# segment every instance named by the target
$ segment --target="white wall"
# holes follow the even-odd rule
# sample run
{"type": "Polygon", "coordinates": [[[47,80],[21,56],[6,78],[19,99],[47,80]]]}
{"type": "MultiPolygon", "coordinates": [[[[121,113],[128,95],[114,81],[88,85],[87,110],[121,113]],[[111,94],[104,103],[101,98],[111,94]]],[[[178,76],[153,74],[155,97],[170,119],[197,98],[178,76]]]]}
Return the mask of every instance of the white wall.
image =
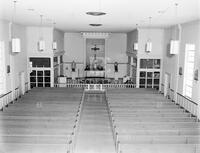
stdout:
{"type": "Polygon", "coordinates": [[[63,51],[64,51],[64,32],[63,32],[59,30],[55,29],[53,31],[53,41],[56,41],[57,43],[57,50],[58,52],[63,51]]]}
{"type": "MultiPolygon", "coordinates": [[[[163,47],[164,41],[164,29],[156,28],[148,29],[150,28],[138,28],[138,44],[137,61],[137,72],[136,77],[137,75],[136,83],[138,88],[139,84],[139,75],[140,63],[140,59],[144,58],[161,59],[161,71],[162,71],[162,67],[164,46],[163,47]],[[145,47],[148,40],[149,39],[151,39],[152,45],[152,51],[149,53],[145,52],[145,47]]],[[[161,74],[162,77],[162,72],[161,74]]]]}
{"type": "Polygon", "coordinates": [[[164,33],[164,30],[162,29],[151,29],[139,28],[138,31],[138,57],[143,58],[160,58],[158,57],[162,58],[163,52],[164,33]],[[151,39],[152,43],[152,51],[150,53],[146,53],[145,51],[145,47],[146,43],[149,38],[151,39]]]}
{"type": "MultiPolygon", "coordinates": [[[[195,56],[195,61],[194,70],[198,69],[199,74],[200,72],[200,21],[196,22],[187,23],[182,25],[181,43],[180,49],[181,51],[180,58],[179,56],[180,62],[180,66],[184,67],[184,62],[183,60],[185,56],[185,45],[188,43],[195,44],[195,51],[196,49],[195,56]]],[[[199,81],[193,81],[193,85],[192,100],[193,100],[200,103],[200,74],[199,76],[199,81]]],[[[179,83],[179,88],[183,89],[183,78],[180,78],[179,83]]]]}
{"type": "Polygon", "coordinates": [[[65,52],[64,59],[65,62],[72,62],[74,60],[76,62],[82,62],[83,64],[84,60],[83,57],[85,56],[84,49],[84,39],[81,34],[82,33],[65,33],[64,38],[64,48],[65,52]]]}
{"type": "MultiPolygon", "coordinates": [[[[64,58],[64,62],[67,62],[67,71],[65,65],[65,75],[70,76],[71,65],[70,64],[73,60],[78,63],[77,65],[77,69],[79,69],[79,76],[83,76],[82,72],[83,74],[84,64],[83,66],[85,55],[85,41],[81,33],[65,33],[64,42],[64,47],[65,53],[64,58]]],[[[127,63],[126,48],[126,34],[122,33],[112,33],[106,40],[105,44],[106,52],[105,50],[107,63],[113,63],[116,61],[120,63],[123,63],[122,66],[119,67],[119,71],[118,76],[121,77],[125,75],[126,73],[126,64],[123,64],[127,63]]],[[[107,67],[107,73],[108,73],[107,77],[114,77],[114,67],[112,64],[108,64],[107,67]]]]}
{"type": "MultiPolygon", "coordinates": [[[[138,51],[134,50],[134,43],[138,43],[138,29],[136,29],[128,33],[127,34],[127,49],[126,53],[129,59],[128,58],[127,73],[128,75],[135,78],[137,76],[135,76],[136,74],[132,72],[138,71],[136,70],[138,69],[134,66],[131,66],[131,58],[137,58],[137,52],[138,51]]],[[[134,80],[135,82],[137,81],[135,80],[134,80]]]]}
{"type": "MultiPolygon", "coordinates": [[[[164,83],[164,74],[166,73],[170,75],[171,77],[170,88],[175,90],[176,87],[177,77],[181,77],[178,75],[177,74],[177,70],[179,66],[178,65],[178,59],[176,55],[170,55],[169,51],[170,47],[170,40],[175,39],[175,29],[176,28],[173,27],[165,29],[164,33],[165,33],[164,41],[163,46],[164,46],[163,59],[163,68],[162,83],[164,83]]],[[[177,35],[176,37],[178,37],[177,35]]]]}
{"type": "Polygon", "coordinates": [[[138,42],[138,30],[136,29],[128,33],[127,34],[127,52],[132,52],[133,50],[133,44],[137,42],[138,42]]]}
{"type": "MultiPolygon", "coordinates": [[[[165,39],[164,46],[165,48],[163,56],[164,61],[163,66],[163,74],[167,73],[171,74],[172,77],[171,82],[171,87],[172,89],[176,89],[176,84],[177,86],[177,92],[183,94],[183,90],[184,72],[185,52],[185,45],[188,43],[195,44],[196,51],[195,56],[195,66],[194,70],[198,69],[199,73],[200,71],[200,21],[192,21],[194,22],[184,23],[186,24],[181,24],[180,39],[180,51],[178,55],[171,55],[171,57],[168,53],[168,45],[170,40],[175,37],[175,30],[174,32],[175,27],[172,27],[165,29],[165,39]],[[179,75],[177,69],[180,67],[184,68],[183,69],[183,75],[181,76],[179,75]],[[178,77],[177,79],[175,78],[178,77]]],[[[200,81],[193,81],[193,87],[192,100],[200,103],[200,81]]],[[[162,82],[164,82],[164,74],[163,77],[162,82]]]]}
{"type": "Polygon", "coordinates": [[[78,77],[83,77],[84,63],[83,65],[84,61],[85,54],[84,51],[84,39],[81,34],[82,33],[65,33],[64,36],[64,47],[65,53],[63,57],[63,61],[65,62],[64,67],[64,75],[69,76],[67,77],[72,77],[71,70],[71,62],[74,61],[77,63],[76,66],[77,70],[75,76],[78,77]]]}
{"type": "Polygon", "coordinates": [[[54,75],[53,64],[53,51],[52,47],[53,39],[53,27],[43,27],[41,31],[41,27],[35,26],[30,26],[32,27],[27,27],[27,33],[26,38],[27,36],[27,53],[28,59],[29,61],[29,57],[47,57],[51,59],[51,87],[53,87],[54,79],[53,80],[54,75]],[[43,51],[39,51],[38,48],[38,43],[41,37],[42,35],[44,42],[45,40],[45,50],[43,51]]]}
{"type": "Polygon", "coordinates": [[[51,27],[43,27],[42,34],[41,31],[41,27],[34,26],[36,27],[27,27],[27,46],[28,56],[34,56],[38,57],[43,56],[53,56],[52,46],[53,38],[53,28],[51,27]],[[41,52],[39,51],[38,50],[38,43],[40,39],[41,36],[43,36],[43,40],[45,41],[45,50],[41,52]]]}
{"type": "Polygon", "coordinates": [[[27,49],[26,32],[26,28],[23,26],[14,24],[13,27],[13,35],[16,37],[20,38],[21,42],[21,52],[19,53],[11,53],[10,42],[10,32],[9,23],[8,21],[0,20],[0,40],[5,42],[5,57],[6,66],[9,65],[11,66],[11,73],[6,73],[6,92],[10,91],[16,88],[17,87],[19,87],[19,76],[20,72],[25,72],[25,82],[27,82],[28,81],[27,76],[27,59],[26,61],[27,53],[27,49]],[[12,85],[13,83],[13,87],[12,85]]]}
{"type": "Polygon", "coordinates": [[[107,63],[112,63],[107,65],[107,77],[114,77],[114,67],[113,63],[115,62],[118,62],[118,70],[117,77],[123,77],[127,72],[127,66],[128,58],[126,54],[127,36],[126,34],[122,33],[112,33],[107,40],[106,47],[106,55],[107,63]]]}

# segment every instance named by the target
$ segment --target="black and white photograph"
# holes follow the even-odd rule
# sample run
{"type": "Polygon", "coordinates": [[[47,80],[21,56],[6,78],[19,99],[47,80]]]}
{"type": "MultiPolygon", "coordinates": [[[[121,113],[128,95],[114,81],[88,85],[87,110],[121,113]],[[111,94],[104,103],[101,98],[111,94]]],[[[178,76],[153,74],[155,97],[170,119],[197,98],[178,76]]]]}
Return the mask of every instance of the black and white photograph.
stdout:
{"type": "Polygon", "coordinates": [[[200,0],[0,0],[0,153],[200,153],[200,84],[198,72],[200,72],[200,0]]]}

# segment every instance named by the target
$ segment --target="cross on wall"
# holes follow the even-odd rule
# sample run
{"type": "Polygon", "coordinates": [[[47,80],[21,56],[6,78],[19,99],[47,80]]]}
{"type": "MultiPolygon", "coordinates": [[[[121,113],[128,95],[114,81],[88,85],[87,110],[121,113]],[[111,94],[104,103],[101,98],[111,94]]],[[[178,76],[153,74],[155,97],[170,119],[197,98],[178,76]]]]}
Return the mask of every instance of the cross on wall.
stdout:
{"type": "Polygon", "coordinates": [[[100,48],[97,48],[95,43],[95,47],[91,48],[92,51],[93,49],[96,53],[97,50],[100,50],[100,48]]]}

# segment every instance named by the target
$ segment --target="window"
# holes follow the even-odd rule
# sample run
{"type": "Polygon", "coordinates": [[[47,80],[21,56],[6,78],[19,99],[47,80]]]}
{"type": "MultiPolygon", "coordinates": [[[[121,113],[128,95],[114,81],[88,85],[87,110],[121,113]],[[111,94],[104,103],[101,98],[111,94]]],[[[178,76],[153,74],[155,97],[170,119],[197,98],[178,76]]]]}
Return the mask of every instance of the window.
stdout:
{"type": "Polygon", "coordinates": [[[5,82],[6,84],[5,75],[6,74],[5,67],[5,54],[4,56],[5,52],[5,48],[4,43],[3,41],[0,41],[0,95],[4,94],[5,92],[5,82]]]}
{"type": "Polygon", "coordinates": [[[185,60],[185,65],[184,78],[184,82],[183,91],[185,96],[190,98],[192,97],[192,93],[193,79],[194,67],[195,51],[195,45],[191,44],[186,44],[185,60]]]}
{"type": "Polygon", "coordinates": [[[30,58],[30,62],[32,62],[32,67],[51,67],[51,63],[50,58],[43,58],[39,57],[37,58],[30,58]]]}

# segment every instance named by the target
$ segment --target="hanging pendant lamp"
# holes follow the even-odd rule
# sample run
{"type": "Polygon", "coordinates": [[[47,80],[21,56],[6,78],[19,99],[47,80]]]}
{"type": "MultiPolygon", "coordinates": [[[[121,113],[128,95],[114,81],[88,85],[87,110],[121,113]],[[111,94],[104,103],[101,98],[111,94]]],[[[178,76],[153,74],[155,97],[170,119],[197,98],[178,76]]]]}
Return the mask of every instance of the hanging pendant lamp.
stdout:
{"type": "Polygon", "coordinates": [[[13,26],[15,25],[13,25],[16,13],[16,5],[17,1],[15,0],[12,2],[14,3],[14,7],[13,12],[11,24],[11,48],[13,53],[17,53],[21,52],[21,43],[20,38],[15,37],[14,34],[14,30],[13,26]]]}
{"type": "Polygon", "coordinates": [[[38,43],[38,50],[42,52],[43,51],[45,50],[45,42],[43,38],[43,15],[40,15],[40,20],[41,18],[40,23],[40,35],[41,33],[40,39],[38,43]]]}

